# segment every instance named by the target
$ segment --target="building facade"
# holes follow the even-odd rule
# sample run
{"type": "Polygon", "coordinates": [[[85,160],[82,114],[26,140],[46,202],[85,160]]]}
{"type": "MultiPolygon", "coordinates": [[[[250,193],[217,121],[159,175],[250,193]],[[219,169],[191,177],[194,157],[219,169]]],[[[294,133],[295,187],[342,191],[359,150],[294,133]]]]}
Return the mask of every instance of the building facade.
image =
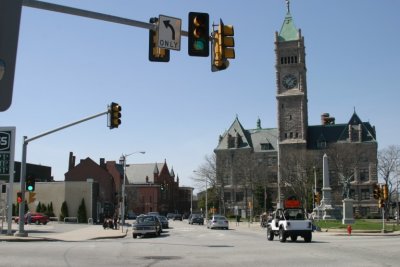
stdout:
{"type": "Polygon", "coordinates": [[[236,214],[254,215],[254,211],[265,211],[274,207],[286,197],[296,195],[301,199],[304,206],[310,210],[313,206],[313,195],[315,184],[318,192],[322,190],[322,156],[328,154],[330,171],[330,183],[334,205],[341,206],[343,197],[342,190],[346,180],[350,181],[350,197],[354,199],[355,214],[364,217],[378,215],[377,203],[373,199],[373,184],[377,182],[377,145],[375,128],[368,122],[363,122],[354,111],[347,123],[336,124],[335,119],[327,113],[321,114],[321,125],[309,126],[308,121],[308,108],[305,41],[300,29],[296,29],[289,7],[280,31],[275,33],[276,100],[277,106],[277,128],[264,129],[259,118],[255,129],[244,129],[237,117],[227,131],[220,136],[218,145],[215,150],[217,161],[217,183],[220,187],[220,201],[223,209],[236,214]]]}

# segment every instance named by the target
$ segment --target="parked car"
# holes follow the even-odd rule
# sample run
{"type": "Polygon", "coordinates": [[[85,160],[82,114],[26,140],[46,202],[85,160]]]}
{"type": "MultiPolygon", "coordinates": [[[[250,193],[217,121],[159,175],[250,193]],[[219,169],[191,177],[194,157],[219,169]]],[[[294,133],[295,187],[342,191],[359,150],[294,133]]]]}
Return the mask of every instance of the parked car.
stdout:
{"type": "Polygon", "coordinates": [[[159,219],[161,223],[162,227],[162,229],[168,229],[169,227],[169,223],[167,217],[163,216],[159,215],[161,216],[158,216],[159,219]]]}
{"type": "Polygon", "coordinates": [[[161,234],[162,228],[161,223],[157,216],[151,215],[145,215],[141,216],[138,216],[136,219],[135,224],[134,222],[132,228],[133,234],[132,232],[133,238],[137,238],[139,236],[144,236],[150,234],[155,236],[159,236],[161,234]]]}
{"type": "MultiPolygon", "coordinates": [[[[45,225],[50,221],[48,216],[42,213],[34,212],[33,211],[30,215],[31,218],[30,223],[41,224],[45,225]]],[[[25,214],[24,219],[26,225],[28,222],[28,214],[25,214]]],[[[19,217],[16,217],[15,220],[16,223],[20,222],[19,221],[19,217]]]]}
{"type": "Polygon", "coordinates": [[[174,214],[173,218],[174,222],[176,220],[178,220],[182,221],[182,215],[180,214],[174,214]]]}
{"type": "Polygon", "coordinates": [[[128,218],[126,219],[136,219],[137,216],[135,212],[132,212],[130,211],[128,212],[126,217],[128,218]]]}
{"type": "Polygon", "coordinates": [[[202,214],[191,214],[188,219],[188,223],[191,224],[195,224],[204,225],[204,219],[202,214]]]}
{"type": "Polygon", "coordinates": [[[228,230],[229,228],[229,224],[228,220],[225,216],[221,215],[214,215],[208,220],[207,224],[207,228],[214,229],[219,228],[228,230]]]}
{"type": "Polygon", "coordinates": [[[168,213],[167,216],[166,216],[168,220],[171,219],[173,219],[175,214],[176,213],[168,213]]]}

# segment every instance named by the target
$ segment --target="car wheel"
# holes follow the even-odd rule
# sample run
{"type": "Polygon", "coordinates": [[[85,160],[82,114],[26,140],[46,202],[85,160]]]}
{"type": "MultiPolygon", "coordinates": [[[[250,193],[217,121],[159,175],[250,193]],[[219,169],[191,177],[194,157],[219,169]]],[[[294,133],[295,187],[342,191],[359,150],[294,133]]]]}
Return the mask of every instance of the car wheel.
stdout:
{"type": "Polygon", "coordinates": [[[137,237],[137,235],[135,234],[133,234],[133,238],[136,239],[137,237]]]}
{"type": "Polygon", "coordinates": [[[286,238],[284,229],[282,228],[280,228],[279,233],[279,241],[282,242],[286,242],[286,238]]]}
{"type": "Polygon", "coordinates": [[[43,225],[46,225],[47,223],[48,222],[43,222],[43,225]]]}
{"type": "Polygon", "coordinates": [[[312,238],[312,234],[313,233],[309,232],[305,234],[304,237],[304,241],[308,243],[311,242],[312,238]]]}
{"type": "Polygon", "coordinates": [[[274,239],[274,234],[271,228],[269,226],[267,229],[267,238],[270,242],[271,241],[274,239]]]}

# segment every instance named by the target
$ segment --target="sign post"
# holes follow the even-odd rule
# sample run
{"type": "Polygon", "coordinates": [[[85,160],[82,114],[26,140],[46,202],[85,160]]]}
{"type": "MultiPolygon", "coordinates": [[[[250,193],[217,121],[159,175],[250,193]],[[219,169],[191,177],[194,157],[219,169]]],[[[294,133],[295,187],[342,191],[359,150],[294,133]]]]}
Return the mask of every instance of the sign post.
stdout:
{"type": "Polygon", "coordinates": [[[14,172],[14,166],[15,144],[15,137],[16,127],[0,127],[0,177],[5,177],[4,180],[9,179],[9,184],[7,188],[7,225],[8,223],[7,235],[12,235],[12,208],[13,194],[14,172]]]}

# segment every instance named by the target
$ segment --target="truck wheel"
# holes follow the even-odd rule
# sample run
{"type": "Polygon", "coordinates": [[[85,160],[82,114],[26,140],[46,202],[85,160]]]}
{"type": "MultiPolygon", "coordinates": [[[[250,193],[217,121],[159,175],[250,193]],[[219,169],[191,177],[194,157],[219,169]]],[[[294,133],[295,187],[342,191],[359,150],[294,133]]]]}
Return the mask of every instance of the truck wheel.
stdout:
{"type": "Polygon", "coordinates": [[[267,238],[269,241],[273,241],[274,237],[274,234],[271,228],[269,226],[267,229],[267,238]]]}
{"type": "Polygon", "coordinates": [[[304,241],[308,243],[311,242],[312,238],[312,232],[309,232],[305,234],[304,237],[304,241]]]}
{"type": "Polygon", "coordinates": [[[292,234],[291,239],[292,242],[296,242],[297,240],[297,236],[293,235],[292,234]]]}
{"type": "Polygon", "coordinates": [[[284,229],[282,228],[280,228],[279,233],[279,241],[282,242],[286,242],[286,238],[284,229]]]}

